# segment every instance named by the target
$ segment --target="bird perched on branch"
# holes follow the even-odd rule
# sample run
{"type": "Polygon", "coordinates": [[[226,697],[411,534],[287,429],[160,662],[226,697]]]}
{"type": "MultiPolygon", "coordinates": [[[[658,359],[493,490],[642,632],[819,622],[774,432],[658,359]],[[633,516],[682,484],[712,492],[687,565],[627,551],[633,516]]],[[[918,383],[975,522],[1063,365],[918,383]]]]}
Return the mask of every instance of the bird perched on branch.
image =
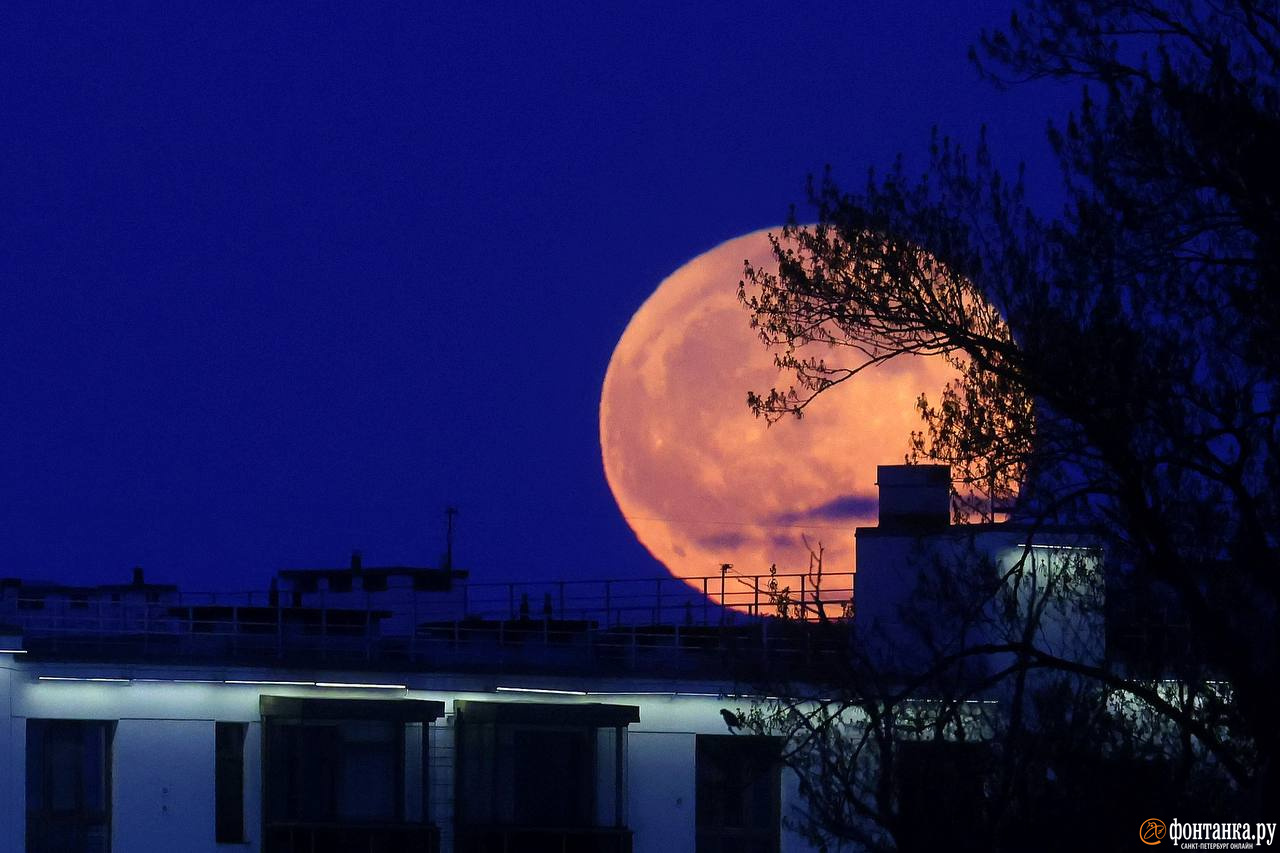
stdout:
{"type": "Polygon", "coordinates": [[[722,708],[719,712],[731,732],[735,730],[743,727],[741,719],[734,712],[722,708]]]}

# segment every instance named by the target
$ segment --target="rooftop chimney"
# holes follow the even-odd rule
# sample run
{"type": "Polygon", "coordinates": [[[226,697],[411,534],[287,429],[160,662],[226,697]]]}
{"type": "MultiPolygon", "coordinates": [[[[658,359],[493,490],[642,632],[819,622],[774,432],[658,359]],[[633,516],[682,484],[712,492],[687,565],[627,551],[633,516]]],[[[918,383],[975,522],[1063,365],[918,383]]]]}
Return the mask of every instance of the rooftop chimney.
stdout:
{"type": "Polygon", "coordinates": [[[351,557],[350,567],[352,571],[360,571],[362,568],[362,552],[359,550],[353,550],[351,557]]]}
{"type": "Polygon", "coordinates": [[[910,531],[932,530],[947,527],[951,516],[950,493],[950,467],[946,465],[895,465],[877,467],[877,484],[879,488],[879,528],[884,529],[910,531]]]}
{"type": "Polygon", "coordinates": [[[138,586],[144,585],[144,576],[142,567],[134,567],[132,571],[132,581],[133,585],[138,586]]]}

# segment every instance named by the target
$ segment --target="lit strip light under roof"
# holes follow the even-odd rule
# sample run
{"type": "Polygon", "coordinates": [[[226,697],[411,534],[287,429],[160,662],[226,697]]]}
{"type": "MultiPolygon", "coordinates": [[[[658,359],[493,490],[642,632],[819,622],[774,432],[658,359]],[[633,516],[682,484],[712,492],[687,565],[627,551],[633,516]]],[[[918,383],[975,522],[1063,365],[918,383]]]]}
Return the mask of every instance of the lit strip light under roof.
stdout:
{"type": "Polygon", "coordinates": [[[586,691],[543,688],[498,686],[494,689],[498,692],[530,693],[541,694],[568,695],[581,696],[589,695],[586,691]]]}
{"type": "Polygon", "coordinates": [[[644,691],[636,690],[634,691],[593,691],[589,695],[606,696],[658,696],[696,698],[734,699],[741,698],[757,698],[744,694],[699,692],[677,691],[644,691]]]}
{"type": "Polygon", "coordinates": [[[220,684],[225,683],[221,680],[207,679],[175,679],[153,678],[134,678],[130,680],[135,683],[153,683],[176,684],[220,684]]]}
{"type": "Polygon", "coordinates": [[[243,685],[284,686],[315,686],[315,682],[307,681],[277,680],[256,680],[234,679],[229,679],[222,682],[226,684],[243,685]]]}
{"type": "Polygon", "coordinates": [[[1081,545],[1041,544],[1039,543],[1019,543],[1013,547],[1024,549],[1029,548],[1037,550],[1055,550],[1072,551],[1093,552],[1099,550],[1093,546],[1081,545]]]}
{"type": "Polygon", "coordinates": [[[334,689],[386,689],[407,690],[408,686],[404,684],[293,681],[279,680],[256,680],[238,679],[216,680],[184,679],[134,678],[67,676],[56,676],[40,675],[38,681],[70,682],[120,683],[124,684],[139,683],[208,684],[246,685],[255,686],[285,686],[316,687],[334,689]]]}
{"type": "Polygon", "coordinates": [[[29,652],[24,649],[6,649],[0,648],[0,654],[26,654],[29,652]]]}
{"type": "Polygon", "coordinates": [[[494,691],[501,692],[584,696],[658,696],[690,698],[749,699],[779,700],[777,696],[753,694],[698,692],[676,690],[654,691],[633,690],[629,691],[591,691],[529,687],[497,686],[494,691]]]}

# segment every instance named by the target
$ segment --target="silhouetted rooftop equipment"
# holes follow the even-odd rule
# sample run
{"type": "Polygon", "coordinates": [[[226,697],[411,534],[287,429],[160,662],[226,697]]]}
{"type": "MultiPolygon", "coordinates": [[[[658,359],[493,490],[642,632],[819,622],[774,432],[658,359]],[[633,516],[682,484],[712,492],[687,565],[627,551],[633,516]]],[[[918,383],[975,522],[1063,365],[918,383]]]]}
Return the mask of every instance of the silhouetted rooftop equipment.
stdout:
{"type": "Polygon", "coordinates": [[[879,488],[879,526],[880,530],[925,531],[948,527],[951,515],[951,490],[950,467],[946,465],[894,465],[877,467],[877,484],[879,488]]]}
{"type": "Polygon", "coordinates": [[[352,665],[371,668],[401,667],[510,672],[566,671],[675,673],[728,672],[737,667],[777,667],[792,673],[830,661],[847,642],[848,632],[837,628],[851,615],[852,573],[826,573],[819,589],[809,573],[748,576],[730,573],[693,579],[660,578],[471,584],[456,570],[369,567],[357,573],[351,569],[281,570],[271,591],[197,593],[151,584],[116,594],[111,587],[30,586],[15,578],[0,583],[0,623],[11,622],[34,659],[157,662],[208,660],[278,666],[352,665]],[[819,610],[830,622],[831,631],[819,630],[819,610]]]}

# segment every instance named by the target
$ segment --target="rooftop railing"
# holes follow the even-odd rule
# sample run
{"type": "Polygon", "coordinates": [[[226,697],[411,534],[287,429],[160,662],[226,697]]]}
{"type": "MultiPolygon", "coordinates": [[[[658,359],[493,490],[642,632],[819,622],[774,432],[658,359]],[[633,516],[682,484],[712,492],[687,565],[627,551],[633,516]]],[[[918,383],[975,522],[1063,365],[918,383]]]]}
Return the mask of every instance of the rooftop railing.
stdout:
{"type": "Polygon", "coordinates": [[[368,589],[226,593],[116,591],[85,597],[82,592],[30,594],[11,588],[0,602],[0,622],[19,626],[32,652],[113,659],[129,657],[349,665],[547,668],[586,664],[637,669],[700,654],[734,653],[810,657],[815,648],[805,623],[842,621],[852,615],[853,574],[748,576],[727,573],[684,581],[668,578],[459,584],[450,591],[419,591],[393,585],[381,590],[368,589]]]}
{"type": "MultiPolygon", "coordinates": [[[[728,573],[685,579],[674,578],[490,582],[460,582],[448,591],[421,591],[392,582],[382,589],[290,589],[242,592],[132,591],[127,588],[33,591],[14,586],[0,597],[0,621],[55,630],[99,630],[105,632],[207,621],[190,616],[191,612],[219,608],[246,610],[259,617],[267,610],[294,611],[365,611],[378,621],[410,619],[404,628],[431,621],[525,619],[586,620],[602,626],[651,624],[722,625],[768,616],[799,620],[839,619],[851,615],[854,573],[748,575],[728,573]]],[[[246,621],[252,632],[255,619],[246,621]]]]}

